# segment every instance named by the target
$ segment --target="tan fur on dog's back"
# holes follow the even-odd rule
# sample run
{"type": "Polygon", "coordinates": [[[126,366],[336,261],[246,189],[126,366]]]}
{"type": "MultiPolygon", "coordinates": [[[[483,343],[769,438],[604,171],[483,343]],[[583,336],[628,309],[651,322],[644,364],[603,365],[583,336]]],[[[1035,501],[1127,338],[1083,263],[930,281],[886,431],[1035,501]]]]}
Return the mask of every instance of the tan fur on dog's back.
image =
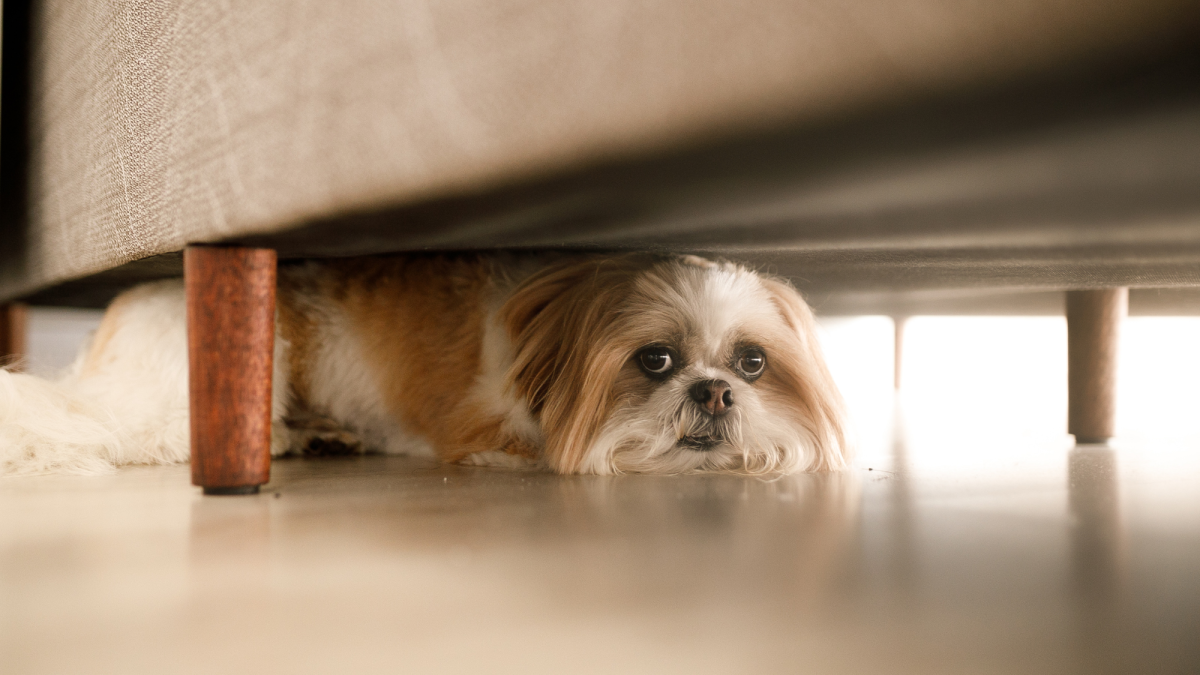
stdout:
{"type": "MultiPolygon", "coordinates": [[[[281,332],[291,344],[292,384],[299,404],[304,404],[309,390],[315,331],[312,314],[304,311],[305,295],[320,294],[342,310],[358,336],[363,356],[374,374],[386,408],[411,433],[424,437],[442,459],[455,460],[473,451],[500,449],[502,418],[484,415],[473,407],[470,394],[479,373],[486,302],[496,292],[490,267],[474,256],[398,257],[330,262],[316,285],[285,274],[280,276],[281,332]]],[[[514,446],[510,451],[528,451],[514,446]]]]}
{"type": "Polygon", "coordinates": [[[479,370],[482,327],[482,297],[488,282],[486,270],[476,262],[459,259],[416,259],[400,265],[381,263],[349,274],[338,297],[362,336],[364,355],[378,366],[386,406],[415,433],[423,435],[442,456],[453,453],[455,415],[447,415],[465,400],[479,370]]]}

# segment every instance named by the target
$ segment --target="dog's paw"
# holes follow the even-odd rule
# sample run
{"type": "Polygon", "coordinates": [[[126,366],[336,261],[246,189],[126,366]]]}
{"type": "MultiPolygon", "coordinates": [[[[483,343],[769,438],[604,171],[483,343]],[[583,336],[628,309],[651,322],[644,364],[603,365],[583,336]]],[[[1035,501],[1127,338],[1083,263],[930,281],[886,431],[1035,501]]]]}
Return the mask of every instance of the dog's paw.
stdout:
{"type": "Polygon", "coordinates": [[[539,467],[537,460],[520,454],[512,454],[501,451],[490,450],[490,451],[477,452],[469,454],[458,460],[458,464],[469,466],[475,466],[512,469],[533,470],[539,467]]]}
{"type": "Polygon", "coordinates": [[[338,425],[328,418],[312,417],[305,417],[301,419],[287,419],[288,442],[286,454],[312,457],[345,456],[364,453],[365,449],[362,439],[355,433],[338,425]]]}
{"type": "Polygon", "coordinates": [[[300,448],[300,454],[311,457],[322,456],[345,456],[357,454],[361,454],[363,450],[361,441],[356,435],[349,432],[339,433],[320,433],[309,435],[300,448]]]}

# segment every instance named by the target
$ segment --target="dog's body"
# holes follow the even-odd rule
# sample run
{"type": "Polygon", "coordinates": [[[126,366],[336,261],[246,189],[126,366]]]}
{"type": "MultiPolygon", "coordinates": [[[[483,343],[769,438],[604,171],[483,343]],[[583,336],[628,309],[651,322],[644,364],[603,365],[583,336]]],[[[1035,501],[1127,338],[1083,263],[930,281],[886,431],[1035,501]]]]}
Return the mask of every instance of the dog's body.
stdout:
{"type": "MultiPolygon", "coordinates": [[[[847,464],[840,398],[820,355],[809,309],[791,286],[737,266],[689,258],[637,255],[546,258],[500,255],[369,258],[280,266],[273,408],[273,452],[369,451],[433,455],[447,461],[500,466],[537,465],[562,473],[679,472],[694,470],[725,470],[757,473],[839,469],[847,464]]],[[[188,457],[186,329],[182,283],[170,280],[137,287],[115,300],[88,347],[65,380],[55,384],[0,371],[0,472],[99,471],[116,464],[180,462],[188,457]]]]}

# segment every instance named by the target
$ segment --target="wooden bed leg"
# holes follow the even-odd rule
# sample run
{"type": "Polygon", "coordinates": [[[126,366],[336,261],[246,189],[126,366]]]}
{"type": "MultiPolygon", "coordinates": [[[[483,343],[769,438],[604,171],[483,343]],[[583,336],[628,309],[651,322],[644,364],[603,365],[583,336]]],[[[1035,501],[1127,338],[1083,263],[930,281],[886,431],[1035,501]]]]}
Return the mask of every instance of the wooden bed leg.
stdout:
{"type": "Polygon", "coordinates": [[[1068,369],[1069,401],[1068,432],[1075,436],[1077,444],[1102,443],[1112,437],[1115,413],[1115,386],[1120,326],[1127,313],[1128,288],[1113,288],[1098,290],[1068,291],[1066,295],[1066,315],[1068,326],[1068,369]]]}
{"type": "Polygon", "coordinates": [[[185,250],[184,261],[188,330],[192,482],[209,495],[254,494],[269,479],[276,272],[276,255],[274,250],[231,246],[190,246],[185,250]]]}
{"type": "Polygon", "coordinates": [[[10,367],[15,370],[19,370],[26,353],[27,325],[27,313],[26,306],[20,303],[0,304],[0,367],[10,367]]]}
{"type": "Polygon", "coordinates": [[[907,321],[907,317],[901,316],[893,316],[894,332],[894,390],[898,391],[901,389],[902,373],[903,341],[904,332],[907,321]]]}

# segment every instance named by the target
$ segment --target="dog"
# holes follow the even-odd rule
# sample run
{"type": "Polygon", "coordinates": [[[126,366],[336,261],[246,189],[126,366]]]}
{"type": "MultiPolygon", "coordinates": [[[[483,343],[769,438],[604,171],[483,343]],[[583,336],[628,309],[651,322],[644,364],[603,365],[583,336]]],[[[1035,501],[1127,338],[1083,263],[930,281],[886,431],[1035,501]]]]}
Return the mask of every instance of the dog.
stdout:
{"type": "MultiPolygon", "coordinates": [[[[462,254],[356,258],[279,265],[272,414],[272,455],[379,451],[432,457],[468,465],[541,468],[562,474],[677,473],[711,471],[763,474],[840,470],[849,464],[842,399],[819,350],[810,308],[789,283],[733,263],[670,254],[570,255],[462,254]]],[[[102,473],[118,465],[184,462],[189,453],[186,315],[182,281],[168,280],[139,286],[118,296],[68,374],[56,382],[0,370],[0,473],[102,473]]]]}

